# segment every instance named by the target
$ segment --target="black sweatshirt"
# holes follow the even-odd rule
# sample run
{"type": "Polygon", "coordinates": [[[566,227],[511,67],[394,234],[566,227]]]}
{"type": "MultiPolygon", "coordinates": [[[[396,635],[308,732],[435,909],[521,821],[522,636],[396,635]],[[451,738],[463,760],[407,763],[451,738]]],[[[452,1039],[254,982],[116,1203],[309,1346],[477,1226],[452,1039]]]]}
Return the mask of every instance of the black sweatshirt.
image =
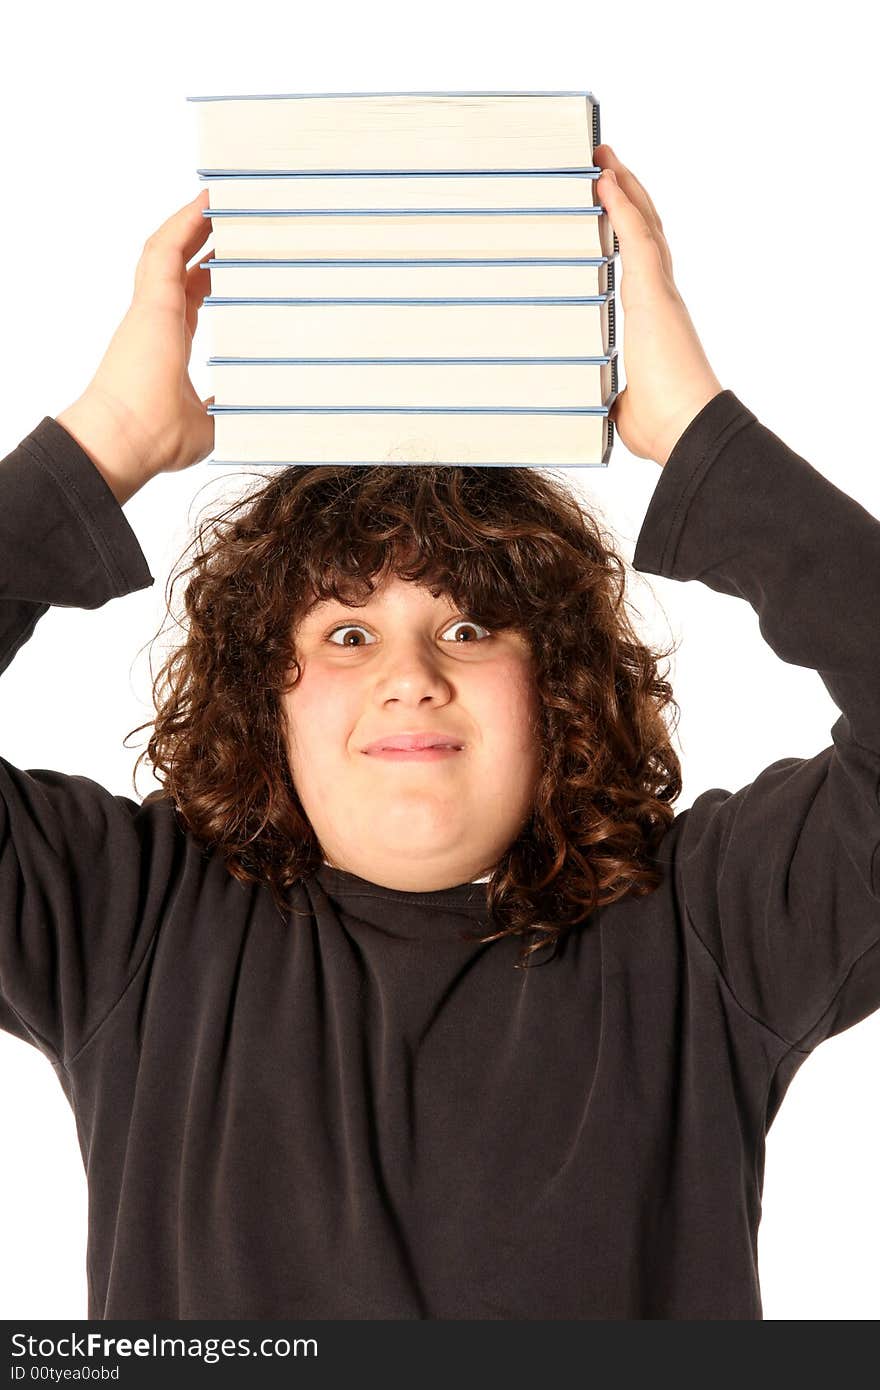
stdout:
{"type": "MultiPolygon", "coordinates": [[[[634,568],[742,597],[756,610],[762,635],[783,661],[817,669],[839,711],[828,746],[809,758],[781,757],[736,793],[713,787],[677,816],[659,846],[664,882],[654,893],[600,910],[571,932],[553,960],[516,972],[517,938],[480,945],[458,939],[460,927],[485,923],[485,886],[472,882],[424,893],[391,890],[327,865],[290,892],[290,918],[283,920],[265,887],[242,884],[179,827],[167,802],[141,805],[83,776],[0,763],[0,1024],[47,1055],[75,1112],[89,1188],[89,1318],[604,1319],[754,1319],[762,1316],[756,1259],[766,1131],[795,1072],[816,1045],[880,1008],[880,522],[792,451],[726,389],[686,429],[659,478],[635,547],[634,568]]],[[[154,582],[136,538],[102,475],[65,429],[48,415],[0,464],[0,666],[5,668],[49,605],[93,608],[154,582]]]]}

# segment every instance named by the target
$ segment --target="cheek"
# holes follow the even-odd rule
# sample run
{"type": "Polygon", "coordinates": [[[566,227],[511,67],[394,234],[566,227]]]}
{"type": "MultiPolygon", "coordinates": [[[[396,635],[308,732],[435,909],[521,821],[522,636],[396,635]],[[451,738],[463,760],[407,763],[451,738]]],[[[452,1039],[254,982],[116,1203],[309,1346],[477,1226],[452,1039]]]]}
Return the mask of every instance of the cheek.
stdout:
{"type": "Polygon", "coordinates": [[[535,756],[537,749],[538,696],[530,666],[526,662],[512,661],[495,668],[481,693],[483,736],[487,747],[505,755],[528,759],[535,756]]]}
{"type": "Polygon", "coordinates": [[[291,761],[296,766],[314,765],[338,758],[356,721],[357,699],[352,683],[333,679],[333,674],[305,665],[297,686],[284,698],[289,731],[291,761]]]}

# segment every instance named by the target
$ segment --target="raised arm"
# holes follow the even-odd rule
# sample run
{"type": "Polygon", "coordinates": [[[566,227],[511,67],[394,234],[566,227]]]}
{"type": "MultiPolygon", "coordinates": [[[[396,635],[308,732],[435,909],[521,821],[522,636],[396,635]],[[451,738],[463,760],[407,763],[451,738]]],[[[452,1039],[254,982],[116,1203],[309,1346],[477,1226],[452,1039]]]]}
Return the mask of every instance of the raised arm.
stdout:
{"type": "MultiPolygon", "coordinates": [[[[5,670],[50,606],[91,608],[154,583],[148,565],[121,506],[139,487],[161,471],[184,467],[206,456],[212,446],[213,422],[188,381],[188,361],[207,272],[185,264],[206,238],[207,220],[201,216],[202,194],[149,237],[137,269],[134,300],[83,396],[56,418],[47,415],[0,463],[0,671],[5,670]]],[[[0,1027],[42,1049],[53,1062],[69,1063],[108,1016],[143,959],[180,844],[170,808],[159,802],[145,808],[86,777],[44,769],[22,770],[0,756],[0,1027]]]]}
{"type": "Polygon", "coordinates": [[[880,522],[789,447],[714,377],[672,278],[671,261],[659,218],[646,191],[607,146],[599,146],[596,160],[618,176],[600,178],[599,189],[621,244],[627,387],[617,399],[615,419],[626,447],[663,465],[632,557],[635,569],[681,581],[698,580],[712,589],[751,603],[765,639],[782,660],[816,670],[841,713],[831,728],[831,744],[809,758],[781,757],[738,791],[710,788],[677,817],[660,847],[673,882],[683,929],[695,933],[738,1007],[790,1045],[767,1104],[771,1115],[798,1062],[817,1045],[880,1007],[880,522]]]}
{"type": "Polygon", "coordinates": [[[763,637],[782,660],[816,670],[841,713],[830,730],[831,744],[809,758],[781,757],[735,793],[716,787],[701,794],[670,830],[667,851],[684,922],[699,936],[740,1006],[802,1054],[880,1007],[880,521],[791,449],[727,390],[707,404],[677,444],[658,482],[639,535],[633,561],[636,569],[679,580],[697,580],[718,592],[743,599],[754,608],[763,637]]]}

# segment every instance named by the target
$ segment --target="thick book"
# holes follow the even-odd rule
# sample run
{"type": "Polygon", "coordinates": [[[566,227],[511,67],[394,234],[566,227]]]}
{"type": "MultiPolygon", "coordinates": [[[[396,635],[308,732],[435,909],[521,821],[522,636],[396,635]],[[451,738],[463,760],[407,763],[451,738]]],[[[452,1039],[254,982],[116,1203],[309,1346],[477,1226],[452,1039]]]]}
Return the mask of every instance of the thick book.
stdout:
{"type": "Polygon", "coordinates": [[[340,172],[471,170],[515,171],[532,169],[565,172],[593,167],[593,149],[600,141],[599,105],[591,93],[583,91],[555,92],[379,92],[193,96],[186,99],[196,104],[200,173],[274,171],[302,172],[325,170],[340,172]]]}
{"type": "Polygon", "coordinates": [[[211,293],[203,303],[212,351],[216,463],[417,462],[590,466],[607,463],[614,435],[609,412],[617,393],[614,261],[618,242],[597,193],[593,149],[601,139],[598,103],[589,92],[448,93],[340,93],[198,98],[200,178],[209,184],[212,228],[211,293]]]}

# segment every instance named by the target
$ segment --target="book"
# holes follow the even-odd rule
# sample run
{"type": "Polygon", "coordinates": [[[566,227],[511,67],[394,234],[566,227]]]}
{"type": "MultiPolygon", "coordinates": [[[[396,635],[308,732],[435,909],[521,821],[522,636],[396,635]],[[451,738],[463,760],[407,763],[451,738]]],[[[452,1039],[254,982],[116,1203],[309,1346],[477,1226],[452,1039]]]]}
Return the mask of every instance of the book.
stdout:
{"type": "Polygon", "coordinates": [[[215,253],[221,257],[328,257],[386,256],[487,258],[494,255],[512,257],[527,255],[538,247],[548,256],[606,256],[612,253],[611,227],[604,209],[592,206],[579,209],[473,209],[469,208],[389,210],[375,209],[313,211],[299,209],[269,210],[241,208],[203,211],[211,216],[215,253]]]}
{"type": "Polygon", "coordinates": [[[463,297],[560,298],[568,296],[579,298],[598,296],[615,291],[615,261],[613,257],[556,257],[409,259],[381,258],[293,259],[223,258],[211,256],[201,264],[209,269],[212,295],[221,298],[362,298],[373,297],[432,298],[463,297]]]}
{"type": "Polygon", "coordinates": [[[423,358],[364,357],[350,358],[210,357],[208,361],[219,403],[245,402],[252,407],[274,407],[279,401],[306,402],[315,407],[337,406],[342,401],[357,401],[362,407],[443,406],[453,400],[458,408],[483,406],[512,407],[529,400],[547,407],[600,406],[617,391],[617,348],[601,357],[535,358],[423,358]]]}
{"type": "Polygon", "coordinates": [[[213,460],[218,463],[333,463],[356,464],[407,463],[465,464],[489,466],[534,465],[538,460],[547,463],[547,437],[551,436],[554,466],[585,466],[607,455],[611,423],[602,407],[546,409],[516,407],[506,409],[449,407],[384,410],[356,407],[274,407],[270,409],[215,406],[213,412],[221,449],[233,457],[213,460]]]}
{"type": "Polygon", "coordinates": [[[203,307],[207,310],[212,352],[218,355],[274,356],[339,355],[343,347],[346,355],[421,356],[492,356],[605,355],[613,345],[613,295],[594,297],[526,300],[481,298],[424,300],[380,299],[259,299],[206,297],[203,307]]]}
{"type": "Polygon", "coordinates": [[[203,172],[305,171],[330,170],[342,173],[382,171],[536,170],[565,172],[593,167],[593,147],[600,142],[598,103],[589,92],[387,92],[311,93],[199,96],[186,98],[196,104],[198,146],[203,172]]]}
{"type": "Polygon", "coordinates": [[[331,204],[333,210],[380,209],[390,210],[425,209],[497,208],[535,209],[547,207],[574,210],[589,206],[601,206],[596,190],[598,169],[587,169],[563,175],[545,171],[504,172],[410,173],[356,174],[272,172],[259,174],[200,173],[200,180],[208,186],[211,208],[218,211],[251,208],[270,210],[296,209],[319,211],[331,204]]]}
{"type": "Polygon", "coordinates": [[[570,93],[329,93],[242,97],[192,97],[199,110],[199,177],[209,183],[212,226],[211,293],[204,301],[214,388],[215,464],[429,462],[581,466],[607,465],[614,437],[609,411],[618,391],[614,274],[617,239],[594,188],[601,172],[591,161],[600,136],[599,104],[589,92],[570,93]]]}

